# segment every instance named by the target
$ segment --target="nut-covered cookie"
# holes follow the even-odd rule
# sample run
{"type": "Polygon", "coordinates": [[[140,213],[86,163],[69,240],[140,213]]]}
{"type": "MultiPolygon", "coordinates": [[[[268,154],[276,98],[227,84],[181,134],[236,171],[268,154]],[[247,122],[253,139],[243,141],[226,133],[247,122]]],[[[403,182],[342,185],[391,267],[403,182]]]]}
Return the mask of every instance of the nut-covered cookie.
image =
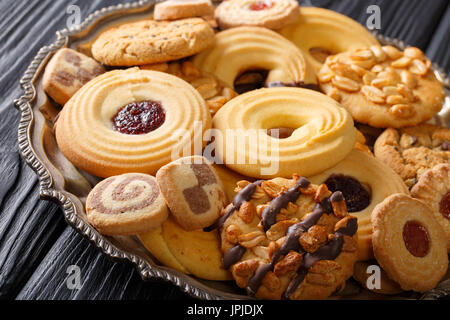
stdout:
{"type": "Polygon", "coordinates": [[[158,184],[175,221],[187,230],[194,230],[203,228],[208,226],[218,219],[221,211],[228,202],[224,188],[216,172],[208,160],[200,156],[193,156],[179,159],[164,166],[158,171],[156,176],[158,184]]]}
{"type": "Polygon", "coordinates": [[[348,215],[345,200],[341,192],[331,193],[324,184],[320,186],[311,184],[307,179],[294,175],[293,179],[278,178],[251,183],[247,181],[238,182],[236,190],[237,194],[232,203],[223,210],[223,215],[213,227],[220,227],[221,233],[224,268],[230,269],[238,286],[247,290],[248,294],[265,299],[324,299],[340,288],[352,274],[357,255],[357,243],[356,239],[357,223],[356,218],[348,215]]]}
{"type": "Polygon", "coordinates": [[[166,219],[168,215],[168,210],[154,177],[146,174],[137,174],[133,173],[108,178],[96,185],[89,194],[86,203],[86,209],[88,221],[103,234],[110,235],[132,235],[148,231],[161,225],[166,219]]]}
{"type": "Polygon", "coordinates": [[[59,104],[63,105],[85,84],[97,76],[105,72],[103,66],[93,59],[69,48],[64,48],[57,51],[45,68],[43,79],[43,89],[53,100],[59,104]]]}
{"type": "Polygon", "coordinates": [[[156,4],[154,8],[154,20],[174,20],[186,18],[210,16],[214,15],[214,7],[210,0],[168,0],[156,4]]]}
{"type": "Polygon", "coordinates": [[[448,163],[450,158],[450,152],[449,148],[450,138],[450,130],[445,128],[429,124],[423,124],[418,126],[396,129],[390,128],[385,130],[377,139],[374,146],[374,153],[377,158],[391,167],[401,176],[409,188],[413,187],[423,173],[427,170],[441,163],[448,163]]]}
{"type": "Polygon", "coordinates": [[[201,95],[204,98],[212,116],[226,103],[238,95],[234,90],[229,87],[223,82],[213,75],[200,70],[190,61],[186,61],[180,62],[175,62],[141,66],[141,69],[152,70],[166,72],[181,78],[191,84],[201,95]]]}
{"type": "Polygon", "coordinates": [[[445,96],[442,84],[436,77],[431,68],[431,63],[420,49],[411,47],[401,51],[391,46],[372,46],[365,48],[361,48],[329,57],[318,74],[318,78],[322,89],[325,93],[341,103],[352,115],[356,121],[380,128],[392,127],[397,128],[416,125],[430,119],[441,110],[445,96]]]}
{"type": "Polygon", "coordinates": [[[92,47],[92,53],[94,58],[106,65],[115,66],[132,66],[165,62],[179,59],[193,55],[205,49],[214,43],[214,31],[207,22],[200,18],[190,18],[174,21],[163,21],[147,20],[123,24],[105,31],[97,38],[92,47]]]}
{"type": "Polygon", "coordinates": [[[447,238],[447,249],[450,253],[450,163],[442,163],[423,173],[418,182],[411,190],[411,194],[416,198],[422,201],[431,208],[437,221],[443,228],[447,238]]]}
{"type": "Polygon", "coordinates": [[[265,27],[271,29],[279,29],[290,23],[294,22],[300,14],[298,2],[294,0],[227,0],[229,1],[224,1],[216,8],[215,16],[221,29],[224,29],[241,26],[252,26],[265,27]]]}
{"type": "Polygon", "coordinates": [[[432,211],[422,202],[407,195],[397,194],[387,198],[375,208],[372,214],[373,236],[373,247],[375,256],[382,268],[386,271],[390,278],[399,284],[403,290],[412,290],[420,292],[425,292],[434,288],[446,273],[448,267],[447,240],[444,231],[435,219],[432,211]]]}

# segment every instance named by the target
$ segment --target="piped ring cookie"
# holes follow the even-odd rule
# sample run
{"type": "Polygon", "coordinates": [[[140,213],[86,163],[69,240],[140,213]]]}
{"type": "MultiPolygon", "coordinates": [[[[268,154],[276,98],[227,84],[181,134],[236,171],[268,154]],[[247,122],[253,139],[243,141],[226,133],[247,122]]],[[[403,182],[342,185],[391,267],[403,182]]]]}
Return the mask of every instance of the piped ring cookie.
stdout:
{"type": "Polygon", "coordinates": [[[87,220],[103,234],[112,235],[133,235],[151,230],[158,227],[165,221],[168,216],[168,209],[154,177],[149,175],[132,173],[108,178],[96,185],[88,195],[86,203],[87,220]]]}
{"type": "Polygon", "coordinates": [[[355,144],[356,138],[356,132],[350,114],[333,100],[326,96],[317,92],[305,89],[283,87],[285,88],[268,88],[251,91],[237,97],[225,104],[212,119],[215,130],[215,155],[217,160],[234,170],[244,175],[252,177],[288,177],[295,173],[307,176],[313,175],[332,167],[347,156],[355,144]],[[273,131],[277,132],[278,138],[273,135],[273,131]]]}
{"type": "Polygon", "coordinates": [[[317,75],[321,88],[325,93],[341,103],[352,115],[355,121],[379,128],[398,128],[417,125],[430,119],[441,110],[445,97],[442,84],[436,77],[431,67],[431,63],[420,49],[411,46],[402,51],[390,46],[373,46],[360,48],[329,57],[320,71],[317,75]]]}
{"type": "Polygon", "coordinates": [[[319,186],[311,184],[307,179],[294,175],[293,179],[276,178],[271,180],[253,182],[242,181],[237,184],[237,193],[232,204],[223,210],[223,215],[216,227],[220,227],[221,233],[224,268],[230,269],[239,287],[246,288],[249,295],[264,299],[324,299],[341,287],[352,274],[357,255],[357,222],[355,217],[348,215],[344,199],[341,192],[332,193],[323,185],[319,186]]]}
{"type": "Polygon", "coordinates": [[[55,127],[56,140],[61,151],[76,167],[99,177],[106,177],[133,172],[154,174],[162,166],[181,156],[185,149],[189,149],[193,155],[195,141],[203,141],[203,133],[211,127],[211,118],[203,98],[191,85],[174,76],[160,72],[132,68],[125,70],[115,70],[99,76],[81,88],[69,101],[61,112],[55,127]]]}
{"type": "Polygon", "coordinates": [[[371,214],[376,205],[382,202],[387,196],[398,193],[408,194],[408,189],[400,177],[390,168],[370,155],[364,152],[355,149],[342,161],[334,167],[324,171],[324,172],[309,178],[312,183],[318,184],[325,183],[331,191],[341,191],[344,195],[349,213],[358,218],[358,260],[366,260],[373,258],[372,243],[371,239],[372,235],[371,214]]]}
{"type": "Polygon", "coordinates": [[[241,26],[254,26],[263,27],[271,29],[279,29],[290,23],[294,22],[299,15],[299,6],[297,0],[227,0],[229,1],[224,1],[216,8],[215,17],[217,20],[221,29],[226,29],[241,26]]]}
{"type": "Polygon", "coordinates": [[[447,249],[450,253],[450,163],[442,163],[423,173],[417,184],[412,188],[411,192],[412,196],[422,201],[431,208],[437,221],[443,228],[447,238],[447,249]]]}
{"type": "Polygon", "coordinates": [[[327,9],[312,7],[301,7],[300,16],[297,21],[287,26],[280,30],[281,34],[294,43],[304,52],[306,58],[313,67],[316,72],[320,70],[327,56],[340,53],[360,47],[364,47],[374,45],[380,45],[374,36],[360,24],[348,17],[336,12],[327,9]]]}
{"type": "Polygon", "coordinates": [[[195,56],[193,62],[200,69],[209,73],[213,74],[223,81],[231,88],[235,89],[235,82],[240,76],[246,72],[258,70],[266,71],[266,77],[261,82],[261,87],[279,85],[283,83],[291,86],[317,83],[315,75],[311,67],[304,57],[301,51],[293,44],[275,32],[265,28],[255,27],[238,27],[217,33],[215,45],[195,56]]]}
{"type": "Polygon", "coordinates": [[[447,241],[444,231],[435,219],[431,210],[422,202],[404,194],[396,194],[387,198],[375,208],[372,215],[373,235],[373,245],[375,256],[382,267],[388,274],[391,279],[395,281],[405,290],[412,290],[420,292],[425,292],[434,288],[446,273],[448,266],[447,241]]]}

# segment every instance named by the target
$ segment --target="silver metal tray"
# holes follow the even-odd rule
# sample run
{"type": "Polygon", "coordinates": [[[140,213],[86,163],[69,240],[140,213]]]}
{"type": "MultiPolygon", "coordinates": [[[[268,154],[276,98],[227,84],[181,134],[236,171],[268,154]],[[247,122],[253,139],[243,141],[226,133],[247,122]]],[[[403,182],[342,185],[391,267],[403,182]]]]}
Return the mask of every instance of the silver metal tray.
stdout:
{"type": "MultiPolygon", "coordinates": [[[[119,22],[140,19],[151,16],[155,0],[142,0],[137,2],[116,5],[101,9],[88,16],[80,25],[71,30],[65,29],[56,32],[56,41],[50,45],[41,48],[27,69],[20,82],[24,94],[14,102],[21,114],[18,132],[18,142],[20,153],[26,162],[40,177],[40,198],[53,201],[60,205],[63,211],[66,221],[81,234],[89,240],[105,254],[115,260],[128,260],[132,262],[144,280],[159,279],[169,281],[193,297],[210,300],[217,299],[251,299],[232,282],[205,281],[160,265],[144,247],[136,237],[108,237],[102,235],[86,221],[84,203],[88,193],[99,179],[76,169],[58,150],[52,128],[54,119],[60,110],[46,97],[41,84],[43,70],[53,53],[63,47],[81,48],[83,44],[89,43],[103,28],[119,22]]],[[[350,280],[345,291],[335,298],[354,299],[390,298],[403,299],[435,299],[450,295],[450,280],[444,281],[435,289],[422,296],[412,293],[394,297],[381,296],[362,289],[354,282],[350,280]]],[[[446,92],[446,106],[435,120],[448,127],[450,126],[450,80],[443,70],[433,64],[436,75],[444,84],[446,92]]],[[[401,41],[376,34],[381,43],[393,45],[403,49],[406,45],[401,41]]]]}

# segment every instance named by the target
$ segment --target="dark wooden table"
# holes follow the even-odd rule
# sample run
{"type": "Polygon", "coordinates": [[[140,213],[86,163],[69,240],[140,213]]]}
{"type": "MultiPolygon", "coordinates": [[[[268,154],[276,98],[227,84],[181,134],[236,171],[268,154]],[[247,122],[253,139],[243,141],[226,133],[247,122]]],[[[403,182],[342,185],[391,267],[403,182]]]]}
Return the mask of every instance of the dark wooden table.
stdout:
{"type": "MultiPolygon", "coordinates": [[[[185,299],[190,298],[171,284],[159,281],[143,282],[130,263],[115,263],[101,253],[88,241],[66,224],[58,205],[38,199],[38,180],[35,174],[18,155],[17,132],[19,113],[13,106],[13,100],[21,95],[19,80],[39,48],[54,41],[56,31],[65,27],[69,15],[66,11],[69,5],[79,5],[83,19],[97,9],[124,1],[114,0],[14,0],[0,0],[0,135],[1,139],[0,148],[0,299],[141,299],[150,300],[185,299]],[[72,265],[79,266],[81,273],[81,288],[70,290],[67,285],[68,269],[72,265]]],[[[312,0],[299,2],[328,8],[341,12],[363,23],[368,19],[367,9],[369,5],[378,5],[381,9],[381,33],[404,40],[408,44],[417,46],[424,50],[430,59],[439,64],[450,74],[450,6],[448,0],[312,0]]]]}

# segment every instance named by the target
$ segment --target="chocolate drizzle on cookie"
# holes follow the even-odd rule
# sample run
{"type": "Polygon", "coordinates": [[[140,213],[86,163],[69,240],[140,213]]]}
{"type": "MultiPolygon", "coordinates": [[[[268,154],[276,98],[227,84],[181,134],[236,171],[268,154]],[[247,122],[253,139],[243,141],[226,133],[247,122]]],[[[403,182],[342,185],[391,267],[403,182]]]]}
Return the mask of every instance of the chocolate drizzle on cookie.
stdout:
{"type": "Polygon", "coordinates": [[[325,182],[329,190],[333,192],[337,191],[341,191],[347,205],[348,211],[349,213],[362,211],[370,205],[371,197],[369,193],[362,185],[358,180],[352,177],[339,174],[331,174],[325,182]]]}

